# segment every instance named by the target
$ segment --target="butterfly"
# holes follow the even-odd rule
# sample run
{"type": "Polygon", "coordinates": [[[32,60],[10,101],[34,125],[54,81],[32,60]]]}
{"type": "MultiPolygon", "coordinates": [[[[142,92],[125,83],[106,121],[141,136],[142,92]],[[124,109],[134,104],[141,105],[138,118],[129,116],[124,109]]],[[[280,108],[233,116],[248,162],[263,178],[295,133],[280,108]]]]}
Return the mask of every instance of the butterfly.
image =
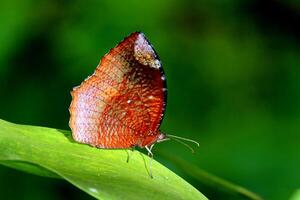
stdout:
{"type": "MultiPolygon", "coordinates": [[[[71,91],[72,101],[69,109],[70,113],[70,118],[69,125],[72,131],[72,135],[75,141],[93,146],[98,148],[109,149],[127,149],[135,147],[146,148],[150,157],[153,157],[152,148],[155,143],[164,141],[172,138],[182,143],[179,139],[198,143],[192,140],[172,135],[163,134],[160,130],[160,126],[163,119],[167,100],[167,90],[166,77],[160,60],[155,50],[143,33],[139,32],[134,32],[113,48],[102,58],[94,73],[83,81],[80,86],[76,87],[71,91]]],[[[186,143],[183,144],[189,147],[186,143]]]]}

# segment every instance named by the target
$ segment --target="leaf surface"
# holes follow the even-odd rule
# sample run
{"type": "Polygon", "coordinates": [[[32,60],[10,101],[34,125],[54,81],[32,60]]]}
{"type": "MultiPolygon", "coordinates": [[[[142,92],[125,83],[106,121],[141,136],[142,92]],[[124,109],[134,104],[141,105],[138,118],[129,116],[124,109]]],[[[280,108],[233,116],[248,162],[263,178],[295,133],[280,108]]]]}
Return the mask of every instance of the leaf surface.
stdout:
{"type": "Polygon", "coordinates": [[[61,177],[96,198],[101,199],[175,199],[206,199],[206,197],[187,182],[159,163],[153,160],[153,174],[154,178],[150,178],[148,172],[149,158],[145,155],[137,151],[131,152],[129,164],[126,162],[127,156],[126,150],[110,150],[98,149],[82,144],[75,143],[70,136],[70,132],[56,129],[41,127],[23,125],[19,125],[0,120],[0,164],[1,164],[28,172],[48,177],[61,177]]]}

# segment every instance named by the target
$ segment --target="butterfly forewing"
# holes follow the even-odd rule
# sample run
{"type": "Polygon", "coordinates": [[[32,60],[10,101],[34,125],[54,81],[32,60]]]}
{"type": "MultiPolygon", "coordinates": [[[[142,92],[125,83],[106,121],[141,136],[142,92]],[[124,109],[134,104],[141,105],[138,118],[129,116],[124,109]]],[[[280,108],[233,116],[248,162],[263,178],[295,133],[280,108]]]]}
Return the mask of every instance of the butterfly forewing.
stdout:
{"type": "Polygon", "coordinates": [[[152,46],[142,33],[136,32],[127,37],[118,45],[102,58],[100,63],[93,75],[86,79],[80,86],[73,89],[72,94],[73,99],[70,108],[70,126],[75,140],[80,142],[89,144],[101,148],[129,148],[136,145],[141,146],[146,145],[145,141],[151,137],[156,138],[159,133],[159,127],[164,113],[166,97],[165,78],[160,62],[152,46]]]}

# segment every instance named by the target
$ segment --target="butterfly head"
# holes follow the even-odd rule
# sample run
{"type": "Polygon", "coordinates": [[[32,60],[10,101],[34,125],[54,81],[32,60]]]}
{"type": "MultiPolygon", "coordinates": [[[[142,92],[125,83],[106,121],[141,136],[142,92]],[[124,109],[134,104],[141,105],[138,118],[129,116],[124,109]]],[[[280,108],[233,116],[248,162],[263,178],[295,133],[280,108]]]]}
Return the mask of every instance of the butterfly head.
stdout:
{"type": "Polygon", "coordinates": [[[157,143],[169,140],[173,140],[182,144],[191,150],[193,154],[195,152],[193,148],[188,144],[185,142],[190,142],[196,144],[199,148],[199,143],[197,141],[190,139],[186,138],[173,135],[168,134],[160,133],[158,136],[156,141],[157,143]]]}

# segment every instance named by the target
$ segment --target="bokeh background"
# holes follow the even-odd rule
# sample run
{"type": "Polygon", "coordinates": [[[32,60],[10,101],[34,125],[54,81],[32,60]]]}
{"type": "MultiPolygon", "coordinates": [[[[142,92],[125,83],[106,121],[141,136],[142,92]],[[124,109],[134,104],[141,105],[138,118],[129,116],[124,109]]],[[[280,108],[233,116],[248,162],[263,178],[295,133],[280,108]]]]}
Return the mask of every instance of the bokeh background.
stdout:
{"type": "MultiPolygon", "coordinates": [[[[234,199],[230,195],[195,180],[187,175],[170,160],[160,156],[160,151],[179,158],[221,177],[252,190],[267,199],[281,200],[289,198],[300,185],[300,55],[300,3],[296,0],[261,0],[245,1],[229,0],[225,1],[161,0],[142,1],[136,0],[124,1],[120,0],[90,1],[11,0],[0,2],[0,118],[17,123],[36,125],[67,129],[69,116],[68,109],[71,99],[70,90],[93,72],[101,57],[125,37],[136,30],[143,31],[154,46],[161,59],[166,73],[169,92],[167,110],[161,129],[165,132],[198,140],[202,144],[193,155],[183,146],[175,142],[167,142],[154,146],[155,157],[170,168],[178,173],[211,199],[234,199]]],[[[62,180],[43,178],[0,166],[0,199],[91,199],[93,198],[62,180]]]]}

